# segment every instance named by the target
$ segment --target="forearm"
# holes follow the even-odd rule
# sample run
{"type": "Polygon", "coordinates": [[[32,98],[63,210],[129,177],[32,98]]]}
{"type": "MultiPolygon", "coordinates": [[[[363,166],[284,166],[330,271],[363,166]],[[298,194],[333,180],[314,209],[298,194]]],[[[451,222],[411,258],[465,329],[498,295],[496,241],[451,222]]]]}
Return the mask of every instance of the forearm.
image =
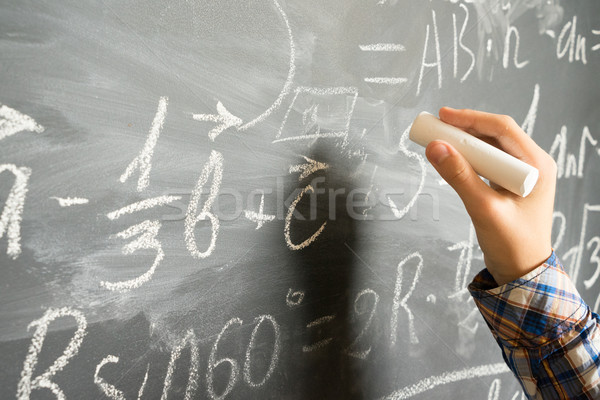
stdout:
{"type": "Polygon", "coordinates": [[[540,399],[578,398],[585,399],[600,398],[600,377],[597,364],[600,364],[600,335],[598,318],[581,298],[554,253],[544,264],[522,277],[499,287],[486,269],[476,276],[469,289],[476,303],[502,350],[505,361],[520,381],[529,398],[540,399]]]}

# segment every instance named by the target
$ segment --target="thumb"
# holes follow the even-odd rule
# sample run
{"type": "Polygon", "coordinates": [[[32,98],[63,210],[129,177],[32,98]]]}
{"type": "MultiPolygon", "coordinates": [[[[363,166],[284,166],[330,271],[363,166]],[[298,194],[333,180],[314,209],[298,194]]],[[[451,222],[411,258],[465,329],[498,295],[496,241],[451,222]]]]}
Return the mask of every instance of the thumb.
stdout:
{"type": "Polygon", "coordinates": [[[480,178],[468,162],[456,149],[446,142],[435,140],[430,143],[426,149],[426,155],[428,159],[442,177],[457,193],[462,200],[470,215],[473,216],[472,212],[476,212],[484,201],[489,200],[498,194],[484,182],[480,178]]]}

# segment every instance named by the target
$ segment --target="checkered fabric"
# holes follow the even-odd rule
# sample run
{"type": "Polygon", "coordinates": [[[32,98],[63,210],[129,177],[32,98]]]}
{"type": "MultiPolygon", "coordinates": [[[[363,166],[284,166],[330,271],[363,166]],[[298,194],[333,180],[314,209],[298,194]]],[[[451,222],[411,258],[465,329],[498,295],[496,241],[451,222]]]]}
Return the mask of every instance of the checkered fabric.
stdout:
{"type": "Polygon", "coordinates": [[[600,399],[600,343],[599,316],[591,311],[579,294],[574,284],[566,273],[556,255],[552,253],[549,259],[539,267],[515,281],[499,287],[487,269],[480,272],[469,286],[469,290],[503,353],[504,360],[520,382],[529,399],[600,399]]]}

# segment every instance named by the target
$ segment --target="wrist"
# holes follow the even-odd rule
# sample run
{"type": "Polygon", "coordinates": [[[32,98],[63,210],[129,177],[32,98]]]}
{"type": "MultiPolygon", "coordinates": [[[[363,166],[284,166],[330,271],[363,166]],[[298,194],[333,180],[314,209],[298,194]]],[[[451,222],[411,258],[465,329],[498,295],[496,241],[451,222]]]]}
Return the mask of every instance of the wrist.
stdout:
{"type": "Polygon", "coordinates": [[[509,283],[527,274],[546,262],[551,257],[553,250],[550,246],[548,250],[540,251],[528,255],[521,260],[517,257],[512,257],[508,255],[501,260],[492,260],[484,254],[484,262],[488,270],[496,282],[500,286],[509,283]]]}

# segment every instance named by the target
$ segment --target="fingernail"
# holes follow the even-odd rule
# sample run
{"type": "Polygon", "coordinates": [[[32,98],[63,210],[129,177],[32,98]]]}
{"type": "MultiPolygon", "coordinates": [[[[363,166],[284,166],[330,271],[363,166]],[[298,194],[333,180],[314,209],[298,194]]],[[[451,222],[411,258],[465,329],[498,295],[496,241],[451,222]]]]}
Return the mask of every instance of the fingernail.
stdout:
{"type": "Polygon", "coordinates": [[[446,145],[442,143],[435,143],[429,150],[427,154],[430,161],[435,164],[438,165],[446,159],[450,154],[446,145]]]}

